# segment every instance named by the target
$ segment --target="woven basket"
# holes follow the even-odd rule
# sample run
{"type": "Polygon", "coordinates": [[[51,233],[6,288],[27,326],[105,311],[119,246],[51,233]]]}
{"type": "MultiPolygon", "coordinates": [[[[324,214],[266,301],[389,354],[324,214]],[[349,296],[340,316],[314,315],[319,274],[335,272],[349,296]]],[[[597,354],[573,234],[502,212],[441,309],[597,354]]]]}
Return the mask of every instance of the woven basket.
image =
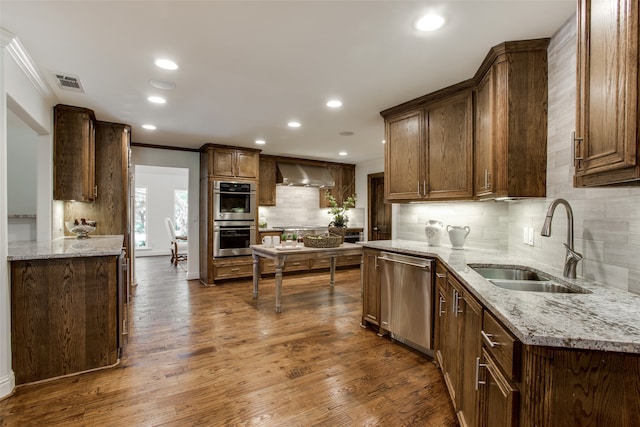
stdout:
{"type": "Polygon", "coordinates": [[[325,235],[311,235],[303,237],[304,245],[305,247],[320,248],[332,248],[339,247],[342,242],[342,236],[333,234],[327,234],[325,235]]]}

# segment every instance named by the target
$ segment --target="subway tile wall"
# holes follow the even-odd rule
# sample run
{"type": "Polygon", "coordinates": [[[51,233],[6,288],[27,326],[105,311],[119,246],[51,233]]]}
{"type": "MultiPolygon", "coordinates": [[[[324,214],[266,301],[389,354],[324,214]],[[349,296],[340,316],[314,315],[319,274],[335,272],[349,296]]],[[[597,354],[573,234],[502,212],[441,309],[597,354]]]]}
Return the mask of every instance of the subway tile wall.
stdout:
{"type": "Polygon", "coordinates": [[[512,202],[474,202],[394,205],[394,238],[425,241],[424,226],[427,219],[439,219],[446,224],[469,225],[471,230],[466,246],[487,248],[506,249],[517,254],[529,257],[562,269],[565,253],[563,245],[567,238],[567,215],[562,205],[555,210],[551,237],[539,236],[549,203],[556,198],[564,198],[570,202],[574,213],[574,248],[585,256],[578,266],[578,275],[592,280],[635,293],[640,295],[640,187],[574,188],[572,182],[573,172],[570,135],[575,129],[576,75],[576,24],[574,16],[553,36],[548,51],[549,69],[548,151],[547,168],[547,198],[523,200],[512,202]],[[522,227],[534,227],[534,247],[525,245],[522,240],[522,227]]]}
{"type": "MultiPolygon", "coordinates": [[[[259,207],[259,216],[265,219],[269,227],[280,226],[298,225],[309,226],[323,226],[328,225],[331,221],[331,216],[328,212],[328,208],[319,208],[319,192],[324,191],[317,188],[292,186],[276,186],[276,206],[270,207],[259,207]]],[[[347,211],[350,227],[363,227],[364,221],[364,208],[354,208],[347,211]]]]}

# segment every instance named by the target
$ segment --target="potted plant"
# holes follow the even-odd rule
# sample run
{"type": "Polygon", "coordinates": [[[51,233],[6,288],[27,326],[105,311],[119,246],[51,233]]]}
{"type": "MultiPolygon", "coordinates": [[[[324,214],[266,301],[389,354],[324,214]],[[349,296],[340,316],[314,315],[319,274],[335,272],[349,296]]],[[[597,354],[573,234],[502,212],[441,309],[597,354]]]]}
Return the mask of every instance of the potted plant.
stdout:
{"type": "Polygon", "coordinates": [[[328,232],[341,235],[343,239],[346,233],[346,230],[349,219],[346,213],[349,209],[355,207],[355,205],[357,198],[355,194],[352,195],[343,200],[342,206],[340,206],[334,196],[328,191],[326,193],[326,197],[330,207],[329,213],[332,215],[332,221],[329,223],[328,232]]]}

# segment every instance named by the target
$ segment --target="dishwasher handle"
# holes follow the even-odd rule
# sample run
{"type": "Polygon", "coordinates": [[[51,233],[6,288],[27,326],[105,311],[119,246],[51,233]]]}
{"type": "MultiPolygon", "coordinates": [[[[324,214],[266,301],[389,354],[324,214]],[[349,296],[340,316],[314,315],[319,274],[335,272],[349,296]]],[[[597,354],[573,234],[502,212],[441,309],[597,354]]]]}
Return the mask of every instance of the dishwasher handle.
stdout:
{"type": "Polygon", "coordinates": [[[399,264],[407,265],[419,268],[421,268],[427,271],[431,271],[431,267],[430,262],[426,265],[422,263],[414,263],[407,261],[390,258],[386,257],[384,255],[377,258],[381,261],[386,261],[399,264]]]}

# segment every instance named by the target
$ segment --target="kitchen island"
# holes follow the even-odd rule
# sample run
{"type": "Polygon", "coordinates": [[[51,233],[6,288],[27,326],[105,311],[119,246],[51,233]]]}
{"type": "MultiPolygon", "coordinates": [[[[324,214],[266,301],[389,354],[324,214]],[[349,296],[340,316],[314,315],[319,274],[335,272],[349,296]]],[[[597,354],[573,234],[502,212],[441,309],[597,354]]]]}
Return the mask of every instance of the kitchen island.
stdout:
{"type": "Polygon", "coordinates": [[[264,245],[251,245],[253,260],[253,297],[257,299],[259,285],[260,273],[259,258],[262,257],[274,260],[275,270],[275,291],[276,295],[275,308],[276,313],[282,311],[281,297],[282,289],[282,271],[286,260],[292,261],[301,260],[330,258],[330,289],[333,290],[335,281],[336,258],[342,256],[357,255],[362,256],[362,246],[350,243],[342,243],[339,247],[331,248],[315,248],[302,246],[290,247],[285,246],[267,247],[264,245]]]}
{"type": "Polygon", "coordinates": [[[67,237],[50,241],[9,242],[7,259],[10,263],[11,281],[11,321],[12,365],[18,385],[115,365],[119,359],[119,352],[126,326],[124,312],[125,284],[120,267],[124,235],[110,236],[95,236],[85,239],[67,237]]]}

